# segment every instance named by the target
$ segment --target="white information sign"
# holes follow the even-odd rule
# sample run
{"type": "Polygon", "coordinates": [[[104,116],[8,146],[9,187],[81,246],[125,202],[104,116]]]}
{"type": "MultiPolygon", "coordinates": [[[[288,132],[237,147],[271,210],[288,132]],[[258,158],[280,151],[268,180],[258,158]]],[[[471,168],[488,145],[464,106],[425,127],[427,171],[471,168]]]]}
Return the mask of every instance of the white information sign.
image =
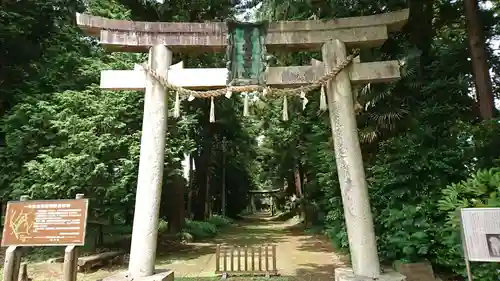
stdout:
{"type": "Polygon", "coordinates": [[[470,261],[495,262],[500,262],[500,208],[465,208],[461,210],[461,217],[466,256],[470,261]]]}

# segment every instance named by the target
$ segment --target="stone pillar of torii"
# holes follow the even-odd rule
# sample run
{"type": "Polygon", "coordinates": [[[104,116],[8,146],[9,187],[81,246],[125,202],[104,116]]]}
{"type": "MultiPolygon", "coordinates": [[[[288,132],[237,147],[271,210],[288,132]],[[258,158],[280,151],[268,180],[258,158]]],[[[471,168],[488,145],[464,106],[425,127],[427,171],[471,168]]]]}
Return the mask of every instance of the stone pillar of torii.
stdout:
{"type": "MultiPolygon", "coordinates": [[[[381,273],[372,217],[353,104],[352,87],[359,84],[392,82],[400,78],[398,61],[362,62],[357,60],[326,84],[327,99],[338,173],[347,228],[352,267],[335,269],[335,280],[393,280],[404,280],[405,276],[392,272],[381,273]]],[[[159,208],[160,204],[167,116],[167,94],[164,88],[140,66],[136,65],[135,70],[104,70],[101,75],[101,88],[111,90],[145,90],[144,114],[142,131],[138,180],[129,266],[126,276],[117,277],[112,280],[167,280],[174,277],[171,273],[157,273],[154,268],[157,242],[159,208]]],[[[109,19],[77,13],[77,25],[88,35],[99,37],[101,45],[111,51],[134,52],[149,52],[148,67],[167,79],[168,83],[189,89],[206,90],[226,87],[227,69],[218,68],[184,69],[182,63],[171,65],[173,52],[225,51],[227,44],[227,26],[223,22],[193,23],[139,22],[109,19]]],[[[409,10],[405,10],[369,16],[344,18],[334,20],[284,21],[269,24],[266,40],[267,49],[271,54],[274,50],[305,51],[321,51],[324,62],[312,61],[310,66],[269,67],[266,74],[267,85],[273,87],[295,87],[310,84],[329,72],[347,57],[347,50],[351,48],[364,48],[381,46],[387,39],[389,32],[399,31],[407,21],[409,10]]]]}

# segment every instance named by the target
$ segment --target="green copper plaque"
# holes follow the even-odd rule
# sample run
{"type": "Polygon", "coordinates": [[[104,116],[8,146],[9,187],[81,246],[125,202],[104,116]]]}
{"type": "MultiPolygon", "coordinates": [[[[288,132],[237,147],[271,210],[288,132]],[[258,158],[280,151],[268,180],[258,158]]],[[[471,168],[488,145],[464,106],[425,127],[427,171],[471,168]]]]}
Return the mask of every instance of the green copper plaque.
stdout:
{"type": "Polygon", "coordinates": [[[265,40],[267,33],[268,22],[252,23],[245,23],[232,20],[227,22],[228,32],[227,63],[228,73],[227,84],[231,86],[260,85],[265,86],[266,52],[265,40]]]}

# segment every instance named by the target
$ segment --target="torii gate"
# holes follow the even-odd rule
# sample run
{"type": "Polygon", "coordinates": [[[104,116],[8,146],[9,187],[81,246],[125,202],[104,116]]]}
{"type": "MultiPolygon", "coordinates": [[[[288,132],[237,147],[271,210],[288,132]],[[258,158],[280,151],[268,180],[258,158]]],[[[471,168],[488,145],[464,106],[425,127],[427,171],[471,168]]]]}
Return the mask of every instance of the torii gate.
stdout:
{"type": "MultiPolygon", "coordinates": [[[[361,277],[380,280],[405,280],[404,276],[394,273],[381,273],[367,188],[356,124],[351,87],[357,84],[392,82],[400,77],[398,61],[379,62],[355,62],[339,73],[334,80],[326,83],[330,120],[335,146],[336,160],[347,228],[353,270],[341,268],[335,270],[335,280],[357,280],[361,277]]],[[[148,67],[167,79],[168,83],[190,89],[226,88],[227,69],[184,69],[181,63],[171,67],[172,52],[183,52],[224,51],[227,46],[227,27],[225,23],[194,23],[138,22],[108,19],[84,14],[76,14],[77,24],[87,34],[99,38],[102,45],[110,51],[137,52],[149,52],[148,67]]],[[[166,92],[157,81],[139,66],[132,70],[112,70],[102,71],[100,88],[114,90],[145,90],[145,98],[138,181],[128,276],[128,280],[166,280],[168,274],[154,275],[158,223],[163,167],[167,112],[166,92]]],[[[267,50],[297,50],[322,51],[324,63],[313,61],[311,66],[270,67],[267,72],[267,85],[278,87],[298,86],[308,84],[316,80],[346,59],[346,48],[363,48],[380,46],[388,39],[388,32],[399,31],[408,20],[409,10],[405,10],[370,16],[343,18],[327,21],[316,20],[302,21],[286,21],[270,23],[265,41],[267,50]]]]}

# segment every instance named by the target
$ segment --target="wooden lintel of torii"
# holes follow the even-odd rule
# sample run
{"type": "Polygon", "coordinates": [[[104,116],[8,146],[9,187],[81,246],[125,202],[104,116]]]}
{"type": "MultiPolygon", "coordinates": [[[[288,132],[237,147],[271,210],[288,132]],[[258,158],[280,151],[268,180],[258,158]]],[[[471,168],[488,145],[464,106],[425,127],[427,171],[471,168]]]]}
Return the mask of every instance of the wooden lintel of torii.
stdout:
{"type": "MultiPolygon", "coordinates": [[[[180,63],[173,65],[169,68],[167,78],[170,84],[190,89],[207,89],[222,88],[226,87],[227,69],[223,68],[204,68],[184,69],[182,61],[180,63]]],[[[323,62],[312,60],[312,66],[269,67],[266,76],[267,85],[273,87],[294,87],[310,84],[322,77],[325,73],[323,62]]],[[[378,62],[354,63],[347,67],[352,83],[356,85],[370,83],[384,83],[394,81],[400,78],[399,61],[384,61],[378,62]]],[[[101,78],[100,87],[103,89],[114,90],[144,90],[146,83],[146,73],[140,65],[136,65],[134,70],[105,70],[101,72],[101,78]]]]}
{"type": "MultiPolygon", "coordinates": [[[[190,23],[178,22],[146,22],[117,20],[77,13],[76,18],[78,26],[88,35],[98,37],[101,45],[112,51],[145,52],[153,45],[161,44],[166,46],[174,52],[197,51],[203,52],[208,51],[224,51],[227,44],[227,28],[225,23],[221,22],[190,23]]],[[[338,39],[344,42],[348,48],[355,47],[376,47],[384,43],[388,37],[388,32],[399,31],[407,21],[409,16],[408,8],[394,12],[367,16],[343,18],[332,20],[283,21],[270,23],[266,39],[266,43],[268,51],[281,50],[319,50],[323,43],[331,39],[338,39]]]]}

